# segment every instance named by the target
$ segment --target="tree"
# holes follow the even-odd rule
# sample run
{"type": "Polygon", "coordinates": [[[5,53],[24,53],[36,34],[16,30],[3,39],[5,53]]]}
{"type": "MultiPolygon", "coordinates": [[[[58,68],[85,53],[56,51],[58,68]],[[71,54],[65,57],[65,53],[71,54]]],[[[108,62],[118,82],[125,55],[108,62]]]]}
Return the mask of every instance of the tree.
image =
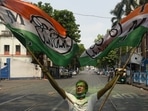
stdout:
{"type": "Polygon", "coordinates": [[[66,29],[67,35],[68,36],[70,37],[77,42],[80,42],[80,34],[79,25],[77,24],[76,23],[75,17],[74,17],[73,13],[67,10],[54,10],[54,15],[53,16],[55,20],[56,20],[66,29]]]}
{"type": "Polygon", "coordinates": [[[39,2],[36,4],[35,5],[37,6],[48,14],[48,15],[52,16],[53,14],[53,9],[50,5],[50,3],[46,3],[42,4],[44,3],[40,1],[41,2],[39,2]]]}
{"type": "Polygon", "coordinates": [[[115,16],[116,17],[114,17],[111,19],[112,25],[113,26],[117,24],[121,19],[124,13],[123,6],[124,6],[123,3],[119,3],[115,6],[114,11],[113,9],[110,13],[115,16]]]}
{"type": "MultiPolygon", "coordinates": [[[[107,69],[105,68],[110,67],[114,68],[114,64],[115,65],[117,60],[119,57],[117,55],[117,50],[116,49],[111,51],[110,50],[109,54],[101,59],[97,60],[100,61],[98,63],[98,67],[103,68],[107,69]]],[[[100,40],[100,39],[104,37],[103,35],[99,34],[98,34],[97,38],[93,41],[96,42],[100,40]]]]}
{"type": "Polygon", "coordinates": [[[98,34],[96,39],[94,41],[95,43],[101,39],[102,37],[103,39],[103,35],[99,34],[98,34]]]}
{"type": "Polygon", "coordinates": [[[72,69],[76,70],[76,68],[80,68],[81,67],[78,59],[86,49],[84,48],[84,44],[78,44],[79,48],[79,50],[77,54],[75,56],[71,62],[71,64],[69,65],[72,69]]]}
{"type": "Polygon", "coordinates": [[[115,50],[111,50],[108,54],[107,56],[103,57],[103,58],[98,60],[98,67],[107,69],[109,67],[114,69],[114,67],[116,64],[116,62],[119,58],[118,54],[117,56],[118,51],[117,50],[119,49],[113,49],[115,50]]]}
{"type": "Polygon", "coordinates": [[[123,0],[117,4],[114,9],[113,11],[112,9],[110,13],[115,16],[115,18],[114,16],[111,20],[113,24],[111,25],[113,26],[117,24],[122,18],[123,16],[127,15],[133,10],[137,7],[138,7],[138,5],[137,0],[123,0]]]}
{"type": "Polygon", "coordinates": [[[84,44],[78,44],[79,46],[79,52],[77,53],[77,57],[80,57],[85,50],[86,50],[84,46],[84,44]]]}

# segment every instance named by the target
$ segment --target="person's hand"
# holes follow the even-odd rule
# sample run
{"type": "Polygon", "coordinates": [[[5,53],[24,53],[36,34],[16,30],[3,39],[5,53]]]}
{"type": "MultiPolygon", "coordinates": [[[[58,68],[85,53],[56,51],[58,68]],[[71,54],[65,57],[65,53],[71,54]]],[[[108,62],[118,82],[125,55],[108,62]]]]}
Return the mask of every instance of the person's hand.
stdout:
{"type": "Polygon", "coordinates": [[[120,68],[116,68],[115,73],[116,71],[116,75],[118,75],[122,76],[126,71],[126,69],[120,68]]]}

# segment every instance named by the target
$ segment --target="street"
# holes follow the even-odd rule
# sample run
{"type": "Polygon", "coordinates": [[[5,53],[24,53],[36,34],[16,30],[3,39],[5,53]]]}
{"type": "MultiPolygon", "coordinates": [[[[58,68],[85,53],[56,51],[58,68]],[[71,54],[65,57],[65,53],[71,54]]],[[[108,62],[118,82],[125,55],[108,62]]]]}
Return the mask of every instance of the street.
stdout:
{"type": "MultiPolygon", "coordinates": [[[[39,79],[20,79],[16,80],[1,80],[0,83],[0,111],[68,111],[68,105],[52,87],[48,81],[49,80],[39,79]]],[[[116,84],[114,88],[102,109],[102,111],[147,111],[148,109],[148,91],[141,89],[131,85],[125,84],[116,84]]],[[[104,75],[98,75],[93,72],[95,71],[89,70],[85,70],[87,71],[82,71],[77,75],[70,78],[56,79],[56,80],[60,87],[61,87],[68,92],[75,94],[75,84],[77,80],[82,79],[83,79],[87,81],[89,86],[88,95],[96,92],[103,87],[107,82],[107,77],[104,75]]],[[[99,107],[105,99],[107,94],[107,92],[100,100],[96,105],[95,111],[98,111],[99,107]]]]}

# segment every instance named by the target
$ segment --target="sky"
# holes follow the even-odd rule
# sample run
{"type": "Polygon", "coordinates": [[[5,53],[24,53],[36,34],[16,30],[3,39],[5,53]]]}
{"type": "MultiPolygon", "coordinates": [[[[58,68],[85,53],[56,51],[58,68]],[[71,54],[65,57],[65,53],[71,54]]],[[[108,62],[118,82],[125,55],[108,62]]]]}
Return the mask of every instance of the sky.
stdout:
{"type": "Polygon", "coordinates": [[[94,40],[96,39],[98,34],[105,35],[107,30],[111,28],[111,18],[114,16],[110,14],[110,11],[114,9],[117,3],[119,3],[121,0],[84,0],[25,0],[31,2],[36,3],[40,1],[41,1],[44,3],[50,3],[50,4],[53,8],[54,9],[62,10],[66,9],[73,12],[76,20],[76,24],[78,24],[80,25],[79,30],[81,30],[81,36],[80,41],[81,39],[81,44],[85,44],[84,45],[86,49],[90,47],[90,46],[94,44],[94,40]],[[86,15],[90,15],[91,16],[86,16],[86,15]]]}

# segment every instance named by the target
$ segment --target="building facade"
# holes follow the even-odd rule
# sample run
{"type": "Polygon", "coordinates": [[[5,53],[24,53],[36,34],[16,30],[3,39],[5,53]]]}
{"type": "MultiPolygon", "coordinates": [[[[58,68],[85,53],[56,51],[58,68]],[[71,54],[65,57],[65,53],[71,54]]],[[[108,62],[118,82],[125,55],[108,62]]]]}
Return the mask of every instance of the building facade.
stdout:
{"type": "MultiPolygon", "coordinates": [[[[41,72],[40,68],[36,68],[36,65],[31,63],[32,59],[32,58],[29,54],[26,49],[13,35],[1,22],[0,25],[0,69],[1,69],[7,65],[6,61],[9,57],[10,61],[10,77],[8,78],[16,78],[20,77],[18,78],[25,77],[41,77],[41,72]],[[37,75],[37,71],[36,69],[40,70],[39,71],[37,75]]],[[[1,78],[1,74],[0,76],[1,78]]]]}

